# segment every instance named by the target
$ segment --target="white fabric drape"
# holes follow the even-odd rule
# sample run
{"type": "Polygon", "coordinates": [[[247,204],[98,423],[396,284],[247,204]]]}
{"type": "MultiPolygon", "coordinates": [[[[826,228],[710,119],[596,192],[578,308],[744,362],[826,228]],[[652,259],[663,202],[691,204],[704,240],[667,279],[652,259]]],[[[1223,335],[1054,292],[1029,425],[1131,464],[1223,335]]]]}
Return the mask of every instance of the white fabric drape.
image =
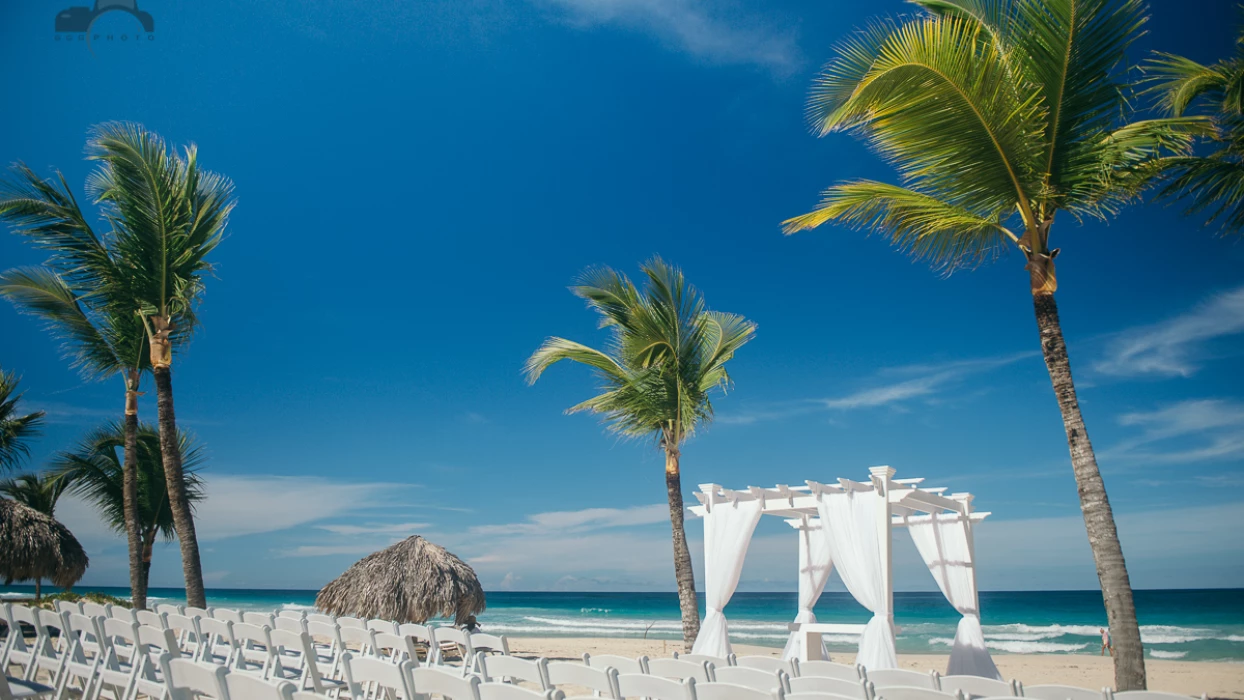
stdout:
{"type": "Polygon", "coordinates": [[[958,625],[947,671],[947,675],[970,675],[1001,679],[1000,674],[985,645],[979,614],[975,571],[969,539],[970,522],[959,514],[947,513],[938,515],[915,516],[906,518],[908,530],[919,552],[946,598],[963,617],[958,625]]]}
{"type": "MultiPolygon", "coordinates": [[[[832,569],[832,558],[825,529],[819,521],[812,521],[798,530],[799,545],[798,611],[794,623],[809,624],[818,621],[812,609],[822,593],[832,569]]],[[[803,632],[793,631],[789,637],[781,657],[784,661],[802,657],[804,638],[803,632]]],[[[829,654],[822,641],[821,658],[828,660],[829,654]]]]}
{"type": "Polygon", "coordinates": [[[707,613],[693,648],[693,653],[724,657],[731,653],[726,619],[722,611],[736,589],[750,540],[761,516],[763,502],[756,500],[713,503],[704,515],[705,589],[707,613]]]}
{"type": "Polygon", "coordinates": [[[828,535],[832,559],[846,587],[855,599],[874,614],[863,632],[856,661],[869,670],[897,668],[894,631],[889,599],[886,593],[886,578],[885,563],[881,560],[880,525],[882,498],[874,489],[823,493],[818,503],[818,512],[828,535]]]}

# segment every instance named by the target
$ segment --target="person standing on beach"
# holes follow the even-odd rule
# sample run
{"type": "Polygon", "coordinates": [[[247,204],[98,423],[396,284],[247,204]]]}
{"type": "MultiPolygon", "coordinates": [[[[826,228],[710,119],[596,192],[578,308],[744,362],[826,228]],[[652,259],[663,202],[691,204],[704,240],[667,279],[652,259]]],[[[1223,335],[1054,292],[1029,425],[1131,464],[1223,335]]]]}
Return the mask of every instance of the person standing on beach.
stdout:
{"type": "Polygon", "coordinates": [[[1100,628],[1102,643],[1100,655],[1104,656],[1108,651],[1113,658],[1113,647],[1108,629],[1104,628],[1100,628]]]}

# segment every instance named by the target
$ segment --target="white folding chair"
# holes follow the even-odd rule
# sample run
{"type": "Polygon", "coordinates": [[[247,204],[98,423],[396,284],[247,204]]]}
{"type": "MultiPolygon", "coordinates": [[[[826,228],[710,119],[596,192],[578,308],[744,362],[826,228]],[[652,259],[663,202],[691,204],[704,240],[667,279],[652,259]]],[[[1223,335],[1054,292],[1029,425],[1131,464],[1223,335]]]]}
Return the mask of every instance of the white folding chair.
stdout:
{"type": "Polygon", "coordinates": [[[41,641],[40,629],[35,611],[27,606],[6,604],[4,608],[9,630],[5,652],[3,675],[9,675],[10,666],[19,666],[22,670],[18,677],[24,680],[31,680],[36,669],[35,657],[41,641]],[[22,625],[30,627],[35,635],[35,642],[31,645],[26,644],[26,634],[22,625]]]}
{"type": "Polygon", "coordinates": [[[860,700],[872,700],[872,692],[869,682],[859,679],[847,680],[836,678],[803,675],[797,678],[787,678],[788,692],[793,693],[828,693],[860,700]]]}
{"type": "Polygon", "coordinates": [[[307,613],[304,618],[309,622],[315,622],[323,624],[337,625],[336,618],[330,615],[319,613],[307,613]]]}
{"type": "Polygon", "coordinates": [[[167,693],[170,700],[196,700],[200,698],[207,698],[211,700],[227,700],[225,693],[225,680],[228,670],[223,666],[199,663],[187,658],[174,658],[170,655],[161,655],[159,660],[167,693]]]}
{"type": "Polygon", "coordinates": [[[79,614],[68,614],[67,619],[70,639],[60,681],[56,689],[56,698],[66,698],[71,690],[78,693],[84,698],[89,696],[91,686],[94,682],[98,666],[102,663],[104,651],[102,645],[99,619],[79,614]]]}
{"type": "Polygon", "coordinates": [[[409,673],[412,667],[409,662],[389,663],[381,659],[356,657],[346,652],[343,656],[343,667],[352,700],[368,700],[384,698],[385,700],[410,699],[414,698],[414,692],[411,687],[409,673]]]}
{"type": "Polygon", "coordinates": [[[786,661],[776,657],[750,655],[736,658],[734,666],[758,669],[773,672],[781,671],[791,677],[797,677],[801,675],[798,659],[786,661]]]}
{"type": "Polygon", "coordinates": [[[866,679],[873,684],[875,690],[880,694],[882,687],[896,686],[922,688],[933,690],[938,690],[937,676],[932,672],[921,672],[904,669],[879,669],[866,671],[866,679]]]}
{"type": "Polygon", "coordinates": [[[399,625],[397,634],[404,637],[413,638],[417,649],[421,647],[426,648],[425,662],[429,664],[439,663],[438,656],[439,650],[436,644],[434,634],[431,627],[413,623],[404,623],[399,625]]]}
{"type": "Polygon", "coordinates": [[[780,687],[764,690],[752,687],[730,683],[717,682],[695,683],[695,693],[697,700],[782,700],[784,696],[780,687]]]}
{"type": "Polygon", "coordinates": [[[271,630],[270,635],[275,654],[273,665],[269,671],[268,678],[278,680],[286,680],[294,682],[298,691],[307,690],[321,695],[336,694],[346,685],[345,681],[333,679],[323,674],[310,635],[305,632],[292,632],[284,630],[271,630]]]}
{"type": "Polygon", "coordinates": [[[464,674],[474,657],[475,651],[471,644],[470,637],[460,629],[449,627],[438,627],[432,629],[434,640],[438,649],[438,663],[445,665],[446,655],[458,655],[462,661],[462,667],[464,674]]]}
{"type": "Polygon", "coordinates": [[[532,660],[522,659],[514,656],[498,655],[486,655],[480,654],[478,658],[479,671],[485,683],[501,682],[508,683],[528,682],[539,685],[542,690],[548,690],[550,686],[547,676],[546,668],[547,660],[543,658],[532,660]]]}
{"type": "Polygon", "coordinates": [[[235,624],[239,624],[243,622],[242,616],[239,611],[231,609],[215,608],[209,610],[212,618],[223,621],[231,622],[235,624]]]}
{"type": "Polygon", "coordinates": [[[620,698],[650,698],[654,700],[696,700],[695,689],[695,680],[691,678],[677,680],[646,674],[620,673],[617,678],[620,698]]]}
{"type": "Polygon", "coordinates": [[[364,626],[368,629],[380,633],[388,634],[398,636],[399,632],[397,623],[384,620],[368,620],[364,626]]]}
{"type": "Polygon", "coordinates": [[[141,663],[142,652],[138,640],[138,625],[134,622],[128,622],[110,617],[98,618],[102,635],[101,643],[105,650],[103,659],[97,667],[95,681],[91,695],[83,700],[99,700],[105,687],[111,688],[114,700],[127,700],[134,685],[137,671],[141,663]]]}
{"type": "Polygon", "coordinates": [[[28,680],[40,681],[39,672],[43,671],[46,675],[47,685],[55,687],[59,686],[61,674],[68,657],[68,647],[71,634],[66,614],[48,610],[36,609],[35,616],[37,627],[36,642],[33,648],[34,654],[31,671],[28,675],[28,680]],[[59,651],[53,639],[67,648],[59,651]]]}
{"type": "Polygon", "coordinates": [[[301,620],[305,619],[305,614],[302,610],[288,609],[284,609],[278,612],[277,616],[282,617],[301,620]]]}
{"type": "Polygon", "coordinates": [[[605,654],[595,656],[585,653],[583,657],[584,663],[590,667],[600,669],[613,668],[617,670],[619,674],[646,674],[649,660],[646,656],[634,658],[605,654]]]}
{"type": "Polygon", "coordinates": [[[188,617],[197,618],[211,618],[213,610],[212,608],[202,608],[191,606],[186,606],[184,609],[183,614],[188,617]]]}
{"type": "Polygon", "coordinates": [[[247,672],[257,672],[265,676],[273,663],[274,649],[270,634],[271,628],[244,622],[232,625],[233,636],[237,645],[232,666],[232,670],[247,672]]]}
{"type": "Polygon", "coordinates": [[[671,658],[657,658],[647,660],[647,673],[650,675],[679,680],[694,678],[697,682],[706,683],[711,681],[710,665],[706,662],[697,663],[671,658]]]}
{"type": "MultiPolygon", "coordinates": [[[[1172,693],[1156,691],[1124,691],[1116,692],[1107,689],[1106,693],[1111,700],[1188,700],[1189,696],[1172,693]]],[[[1206,700],[1206,694],[1201,694],[1201,700],[1206,700]]]]}
{"type": "Polygon", "coordinates": [[[977,676],[959,675],[940,676],[939,681],[940,689],[944,692],[961,691],[967,699],[991,697],[1014,696],[1018,695],[1018,690],[1014,681],[1010,682],[977,676]]]}
{"type": "Polygon", "coordinates": [[[407,660],[411,661],[413,666],[419,666],[418,656],[413,638],[371,630],[372,654],[394,663],[407,660]]]}
{"type": "Polygon", "coordinates": [[[315,661],[319,666],[321,673],[328,677],[336,677],[340,671],[342,655],[345,651],[343,643],[340,637],[340,630],[335,623],[327,623],[311,620],[309,615],[306,625],[308,634],[311,638],[316,653],[315,661]]]}
{"type": "Polygon", "coordinates": [[[107,604],[106,607],[108,617],[126,622],[138,622],[133,609],[119,605],[107,604]]]}
{"type": "Polygon", "coordinates": [[[505,683],[481,683],[478,688],[480,700],[566,700],[563,692],[557,689],[547,690],[536,690],[505,683]]]}
{"type": "Polygon", "coordinates": [[[466,633],[466,635],[470,641],[470,646],[475,653],[486,652],[493,654],[510,655],[507,637],[476,632],[466,633]]]}
{"type": "Polygon", "coordinates": [[[246,673],[231,672],[225,675],[225,691],[227,695],[227,700],[291,700],[295,689],[292,683],[285,681],[270,681],[258,676],[246,673]]]}
{"type": "Polygon", "coordinates": [[[129,696],[131,700],[142,694],[154,700],[163,700],[168,692],[164,682],[160,661],[160,657],[181,658],[181,653],[173,631],[144,625],[138,627],[137,646],[132,664],[135,668],[133,684],[129,696]]]}
{"type": "Polygon", "coordinates": [[[109,617],[108,613],[107,606],[97,603],[86,601],[82,601],[81,604],[82,614],[91,617],[109,617]]]}
{"type": "Polygon", "coordinates": [[[618,693],[616,680],[618,673],[616,669],[611,668],[601,669],[574,662],[558,661],[560,662],[548,662],[545,667],[546,677],[550,685],[555,687],[565,685],[584,687],[595,693],[591,696],[568,697],[567,700],[586,700],[584,697],[618,699],[618,693]]]}
{"type": "Polygon", "coordinates": [[[1037,700],[1108,700],[1107,695],[1101,690],[1095,690],[1079,687],[1055,684],[1042,684],[1030,686],[1021,685],[1021,695],[1027,698],[1033,698],[1037,700]]]}
{"type": "Polygon", "coordinates": [[[735,656],[732,654],[727,657],[720,657],[711,655],[699,654],[691,654],[681,653],[674,651],[673,658],[680,660],[684,660],[694,662],[707,662],[712,664],[718,669],[735,665],[735,656]]]}
{"type": "Polygon", "coordinates": [[[184,607],[179,605],[163,603],[155,605],[154,609],[156,613],[167,615],[180,615],[185,616],[186,612],[184,607]]]}
{"type": "Polygon", "coordinates": [[[167,628],[173,631],[183,653],[193,659],[199,659],[202,635],[199,625],[199,619],[174,613],[163,613],[167,628]]]}
{"type": "Polygon", "coordinates": [[[201,634],[198,660],[203,662],[229,666],[237,652],[238,646],[233,633],[233,623],[210,617],[199,617],[197,623],[201,634]]]}
{"type": "Polygon", "coordinates": [[[858,680],[863,678],[862,668],[858,665],[850,665],[824,660],[812,660],[799,663],[799,677],[824,677],[845,680],[858,680]]]}
{"type": "Polygon", "coordinates": [[[339,627],[346,628],[353,628],[366,629],[367,627],[366,622],[362,619],[350,616],[344,616],[336,618],[336,623],[339,627]]]}
{"type": "MultiPolygon", "coordinates": [[[[724,666],[726,667],[715,667],[710,664],[713,674],[713,682],[745,686],[764,691],[773,691],[779,689],[784,691],[789,689],[787,677],[780,671],[772,672],[754,668],[724,666]]],[[[697,685],[697,693],[700,686],[697,685]]]]}
{"type": "Polygon", "coordinates": [[[140,626],[145,625],[160,628],[167,628],[168,626],[164,615],[148,610],[138,610],[133,612],[135,620],[140,626]]]}
{"type": "Polygon", "coordinates": [[[274,620],[275,616],[269,613],[265,613],[249,611],[242,613],[242,622],[262,627],[267,626],[271,628],[275,627],[274,620]]]}
{"type": "Polygon", "coordinates": [[[338,627],[338,638],[342,645],[343,651],[351,653],[355,658],[374,655],[375,642],[373,638],[374,632],[363,627],[345,626],[347,627],[338,627]]]}
{"type": "Polygon", "coordinates": [[[59,600],[54,602],[54,607],[57,613],[80,614],[82,611],[80,601],[76,602],[72,602],[65,600],[59,600]]]}
{"type": "Polygon", "coordinates": [[[479,700],[479,690],[480,680],[477,676],[461,677],[447,672],[437,667],[426,667],[415,668],[409,672],[413,692],[422,695],[439,695],[444,700],[479,700]]]}
{"type": "Polygon", "coordinates": [[[306,631],[306,623],[302,618],[298,618],[283,616],[278,616],[274,618],[273,630],[281,630],[298,633],[306,631]]]}
{"type": "Polygon", "coordinates": [[[964,700],[963,695],[957,691],[953,693],[948,693],[928,688],[904,686],[875,687],[876,697],[880,700],[964,700]]]}

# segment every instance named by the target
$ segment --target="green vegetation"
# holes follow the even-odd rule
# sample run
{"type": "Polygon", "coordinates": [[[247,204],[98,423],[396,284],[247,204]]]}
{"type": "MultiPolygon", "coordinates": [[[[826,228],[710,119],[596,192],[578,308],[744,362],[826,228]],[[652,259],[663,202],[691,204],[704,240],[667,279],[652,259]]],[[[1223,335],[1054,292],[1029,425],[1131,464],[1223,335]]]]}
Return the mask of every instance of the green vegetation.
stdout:
{"type": "Polygon", "coordinates": [[[15,394],[20,380],[14,373],[0,370],[0,471],[14,469],[29,457],[28,441],[38,435],[45,415],[43,411],[37,411],[27,414],[20,414],[18,406],[23,394],[15,394]]]}

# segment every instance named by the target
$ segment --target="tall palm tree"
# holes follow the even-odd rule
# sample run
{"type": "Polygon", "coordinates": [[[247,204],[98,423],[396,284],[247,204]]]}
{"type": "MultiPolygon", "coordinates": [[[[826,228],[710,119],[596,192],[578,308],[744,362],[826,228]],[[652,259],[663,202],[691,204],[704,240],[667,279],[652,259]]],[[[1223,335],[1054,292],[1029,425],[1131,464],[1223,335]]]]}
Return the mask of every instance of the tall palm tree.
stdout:
{"type": "MultiPolygon", "coordinates": [[[[56,270],[45,267],[19,268],[0,274],[0,295],[8,298],[20,311],[43,319],[48,330],[63,341],[62,351],[86,377],[99,380],[120,375],[125,388],[125,502],[127,543],[130,557],[131,602],[135,609],[146,609],[146,590],[141,581],[142,562],[137,517],[137,481],[134,470],[138,416],[138,398],[142,374],[150,369],[144,326],[137,314],[123,311],[128,295],[115,261],[105,250],[88,263],[95,267],[104,266],[84,282],[80,274],[76,277],[85,289],[76,292],[56,270]]],[[[0,198],[0,217],[18,222],[19,229],[46,243],[47,238],[30,229],[58,224],[73,229],[75,220],[83,222],[75,240],[102,249],[103,243],[86,224],[67,189],[58,189],[55,183],[42,181],[28,169],[19,165],[16,184],[9,187],[10,193],[20,193],[26,196],[0,198]]]]}
{"type": "Polygon", "coordinates": [[[225,177],[199,168],[195,146],[187,146],[179,156],[156,134],[132,123],[107,123],[96,128],[88,144],[88,158],[101,164],[89,177],[87,187],[113,225],[113,245],[121,266],[127,271],[136,311],[144,322],[157,394],[158,422],[164,469],[172,513],[181,549],[188,605],[203,608],[206,604],[199,551],[191,508],[185,489],[173,399],[172,374],[173,347],[190,335],[196,323],[196,308],[204,290],[203,279],[212,269],[205,257],[220,243],[233,205],[233,184],[225,177]]]}
{"type": "Polygon", "coordinates": [[[626,437],[652,437],[665,454],[665,475],[672,530],[675,573],[678,587],[685,644],[689,651],[700,629],[692,563],[686,541],[680,466],[680,448],[699,426],[713,419],[710,394],[731,384],[725,366],[735,352],[754,337],[756,325],[740,316],[710,311],[698,291],[687,283],[681,271],[656,258],[641,267],[647,282],[642,292],[624,275],[608,268],[587,270],[571,290],[601,317],[601,327],[611,330],[606,352],[558,337],[549,337],[525,364],[528,383],[534,383],[549,366],[564,359],[591,367],[602,384],[602,393],[567,409],[567,413],[590,412],[603,415],[611,430],[626,437]]]}
{"type": "MultiPolygon", "coordinates": [[[[127,530],[127,520],[125,511],[124,482],[128,475],[116,451],[126,449],[127,426],[113,422],[91,432],[74,451],[60,453],[53,462],[52,472],[65,488],[93,503],[108,524],[119,533],[127,530]]],[[[158,430],[149,424],[142,424],[137,431],[135,469],[138,491],[136,500],[142,560],[141,583],[144,593],[148,586],[154,543],[159,536],[172,540],[176,533],[163,465],[162,450],[158,430]]],[[[195,472],[204,459],[202,448],[188,434],[181,432],[178,440],[183,470],[183,487],[191,507],[204,498],[202,482],[195,472]]]]}
{"type": "MultiPolygon", "coordinates": [[[[67,485],[54,474],[45,472],[36,474],[28,473],[0,481],[0,493],[37,511],[54,518],[57,503],[67,485]]],[[[35,576],[35,600],[41,599],[41,578],[35,576]]]]}
{"type": "Polygon", "coordinates": [[[1160,198],[1176,198],[1188,201],[1187,214],[1205,213],[1207,223],[1221,222],[1222,229],[1228,233],[1239,234],[1244,231],[1244,31],[1237,40],[1236,55],[1207,66],[1176,55],[1160,53],[1145,66],[1155,83],[1149,89],[1160,96],[1160,105],[1169,115],[1182,116],[1199,101],[1203,112],[1215,121],[1216,131],[1206,138],[1211,151],[1204,155],[1177,155],[1161,159],[1158,166],[1163,187],[1158,193],[1160,198]]]}
{"type": "Polygon", "coordinates": [[[23,461],[29,457],[28,441],[39,434],[45,414],[42,410],[20,416],[17,408],[23,394],[14,394],[21,379],[14,373],[0,370],[0,471],[14,469],[23,461]]]}
{"type": "Polygon", "coordinates": [[[898,247],[947,271],[992,258],[1014,247],[1024,254],[1041,345],[1063,420],[1082,509],[1115,644],[1116,688],[1133,689],[1145,687],[1144,661],[1131,588],[1110,505],[1081,414],[1054,297],[1057,286],[1050,232],[1058,211],[1071,219],[1108,218],[1133,195],[1147,163],[1165,149],[1186,150],[1192,134],[1204,132],[1205,120],[1185,118],[1122,122],[1128,111],[1125,52],[1145,24],[1144,4],[1138,0],[915,0],[928,11],[923,17],[881,22],[844,40],[815,82],[809,102],[809,117],[821,135],[844,130],[859,135],[897,168],[902,185],[866,180],[838,183],[827,189],[817,210],[784,222],[787,234],[835,222],[881,234],[898,247]]]}

